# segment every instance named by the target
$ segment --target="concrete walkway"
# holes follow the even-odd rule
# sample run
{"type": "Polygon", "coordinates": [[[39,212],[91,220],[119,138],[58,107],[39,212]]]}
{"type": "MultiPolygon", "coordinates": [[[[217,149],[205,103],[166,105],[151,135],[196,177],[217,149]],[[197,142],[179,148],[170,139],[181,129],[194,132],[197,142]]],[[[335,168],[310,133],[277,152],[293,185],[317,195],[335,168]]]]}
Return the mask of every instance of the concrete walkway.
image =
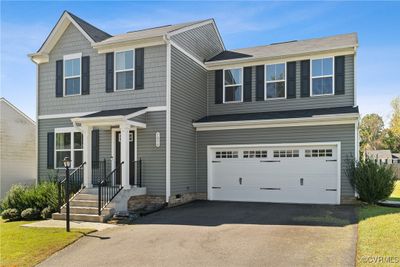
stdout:
{"type": "Polygon", "coordinates": [[[180,207],[166,209],[137,220],[136,225],[127,225],[102,231],[95,236],[84,237],[70,246],[52,256],[38,266],[190,266],[354,266],[355,260],[357,231],[355,210],[352,206],[299,205],[197,201],[180,207]]]}
{"type": "MultiPolygon", "coordinates": [[[[103,223],[83,222],[81,221],[71,221],[70,224],[71,229],[91,229],[99,231],[101,231],[112,228],[119,227],[116,225],[109,224],[103,223]]],[[[66,226],[66,222],[62,220],[55,220],[49,219],[51,220],[46,220],[22,225],[22,227],[28,227],[47,228],[65,228],[66,226]]]]}

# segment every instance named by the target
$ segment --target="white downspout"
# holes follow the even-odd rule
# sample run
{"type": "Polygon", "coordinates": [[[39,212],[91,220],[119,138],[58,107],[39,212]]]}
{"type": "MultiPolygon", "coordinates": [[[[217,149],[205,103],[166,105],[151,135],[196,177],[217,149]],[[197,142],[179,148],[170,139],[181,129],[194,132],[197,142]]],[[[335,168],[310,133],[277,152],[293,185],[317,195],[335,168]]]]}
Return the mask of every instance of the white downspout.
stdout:
{"type": "Polygon", "coordinates": [[[166,201],[168,204],[171,193],[171,136],[171,44],[169,38],[165,35],[163,38],[166,43],[166,100],[166,201]]]}

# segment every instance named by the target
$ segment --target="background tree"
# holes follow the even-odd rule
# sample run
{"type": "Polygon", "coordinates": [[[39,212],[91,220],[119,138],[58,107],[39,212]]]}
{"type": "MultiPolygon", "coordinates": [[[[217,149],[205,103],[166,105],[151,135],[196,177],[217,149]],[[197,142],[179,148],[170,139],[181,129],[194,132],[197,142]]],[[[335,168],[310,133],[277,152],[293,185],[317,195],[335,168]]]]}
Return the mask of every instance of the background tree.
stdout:
{"type": "Polygon", "coordinates": [[[374,150],[379,149],[383,147],[382,141],[381,139],[384,128],[384,123],[382,118],[377,114],[368,114],[363,117],[361,121],[360,127],[361,149],[364,152],[370,149],[374,150]]]}
{"type": "Polygon", "coordinates": [[[390,123],[390,130],[393,134],[394,135],[400,137],[400,95],[392,100],[391,104],[393,111],[390,123]]]}

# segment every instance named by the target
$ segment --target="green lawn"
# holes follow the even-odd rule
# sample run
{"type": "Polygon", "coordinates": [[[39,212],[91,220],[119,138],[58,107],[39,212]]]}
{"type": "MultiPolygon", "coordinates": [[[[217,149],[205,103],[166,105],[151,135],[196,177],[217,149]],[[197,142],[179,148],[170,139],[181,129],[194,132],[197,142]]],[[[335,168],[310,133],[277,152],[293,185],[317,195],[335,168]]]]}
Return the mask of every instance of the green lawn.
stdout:
{"type": "MultiPolygon", "coordinates": [[[[357,266],[399,266],[400,262],[385,263],[372,263],[364,262],[368,260],[374,261],[378,257],[398,257],[396,258],[392,258],[392,261],[400,261],[400,208],[394,208],[370,205],[359,208],[358,238],[357,251],[357,266]]],[[[397,182],[396,188],[390,198],[400,200],[400,182],[397,182]]]]}
{"type": "Polygon", "coordinates": [[[31,228],[21,227],[21,225],[29,223],[25,221],[10,222],[6,222],[0,219],[0,238],[1,242],[0,249],[0,266],[34,266],[48,257],[55,252],[70,244],[85,234],[93,231],[91,230],[73,230],[68,234],[65,229],[59,228],[31,228]]]}

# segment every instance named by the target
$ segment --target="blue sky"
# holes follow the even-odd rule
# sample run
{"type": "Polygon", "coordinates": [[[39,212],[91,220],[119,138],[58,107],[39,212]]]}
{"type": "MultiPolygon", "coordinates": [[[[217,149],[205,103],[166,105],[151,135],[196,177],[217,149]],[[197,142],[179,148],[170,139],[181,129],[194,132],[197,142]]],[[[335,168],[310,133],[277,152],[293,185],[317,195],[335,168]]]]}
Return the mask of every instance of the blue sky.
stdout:
{"type": "Polygon", "coordinates": [[[6,98],[31,117],[35,118],[35,66],[26,55],[38,49],[57,21],[63,10],[67,10],[111,34],[123,33],[131,30],[214,17],[228,50],[237,48],[268,44],[275,42],[312,38],[336,34],[354,32],[358,32],[360,46],[358,51],[357,70],[358,103],[362,114],[374,112],[381,114],[387,122],[390,112],[390,100],[400,94],[400,2],[259,2],[211,2],[207,1],[199,2],[93,2],[7,2],[1,1],[1,96],[6,98]]]}

